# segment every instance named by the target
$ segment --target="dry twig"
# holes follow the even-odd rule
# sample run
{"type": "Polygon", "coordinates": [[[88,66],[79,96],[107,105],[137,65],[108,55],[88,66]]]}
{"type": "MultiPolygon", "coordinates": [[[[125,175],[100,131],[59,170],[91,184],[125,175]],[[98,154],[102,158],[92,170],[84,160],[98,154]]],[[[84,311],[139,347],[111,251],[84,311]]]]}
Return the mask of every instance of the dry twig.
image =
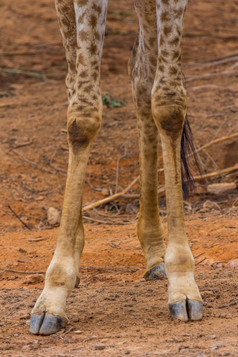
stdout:
{"type": "Polygon", "coordinates": [[[41,271],[21,271],[9,269],[3,269],[2,268],[1,273],[13,273],[24,274],[28,275],[29,273],[29,275],[34,274],[45,274],[45,272],[41,271]]]}
{"type": "Polygon", "coordinates": [[[193,81],[200,80],[204,80],[216,77],[218,76],[223,77],[228,77],[237,76],[237,71],[232,72],[224,71],[223,72],[207,73],[203,75],[194,75],[187,77],[186,78],[185,83],[189,83],[193,81]]]}
{"type": "Polygon", "coordinates": [[[197,266],[198,265],[207,259],[206,257],[204,258],[198,262],[194,264],[197,266]]]}
{"type": "Polygon", "coordinates": [[[31,230],[31,228],[27,225],[28,224],[24,222],[20,217],[13,209],[10,205],[7,206],[9,209],[21,223],[29,230],[31,230]]]}
{"type": "Polygon", "coordinates": [[[80,267],[80,270],[92,271],[96,271],[113,272],[135,272],[139,270],[139,267],[134,267],[134,266],[126,268],[122,267],[111,267],[105,268],[107,267],[101,267],[91,266],[89,267],[80,267]]]}
{"type": "MultiPolygon", "coordinates": [[[[83,271],[94,271],[113,272],[135,272],[139,270],[139,267],[134,267],[134,266],[126,268],[122,267],[107,267],[109,268],[103,267],[92,266],[88,267],[80,267],[80,270],[83,271]]],[[[28,275],[37,274],[45,274],[45,272],[43,271],[24,271],[8,269],[0,269],[1,273],[12,273],[28,275]]]]}
{"type": "Polygon", "coordinates": [[[73,327],[71,327],[67,330],[64,331],[66,332],[64,332],[59,336],[61,340],[62,339],[63,339],[65,335],[66,335],[72,331],[73,329],[73,327]]]}
{"type": "Polygon", "coordinates": [[[203,68],[209,66],[223,64],[232,61],[236,61],[237,56],[238,58],[238,54],[237,52],[226,56],[218,57],[209,59],[202,62],[190,62],[185,65],[187,66],[202,66],[203,68]]]}
{"type": "Polygon", "coordinates": [[[39,237],[41,238],[37,238],[33,239],[35,238],[28,239],[28,242],[34,243],[37,242],[42,241],[50,238],[46,237],[39,237]]]}
{"type": "Polygon", "coordinates": [[[33,140],[30,140],[30,141],[22,143],[20,143],[13,148],[16,148],[14,149],[19,148],[31,145],[33,142],[33,140]]]}
{"type": "Polygon", "coordinates": [[[116,222],[114,219],[113,221],[107,220],[101,220],[93,218],[87,216],[83,216],[83,219],[92,221],[93,222],[105,224],[112,225],[127,225],[130,223],[128,222],[120,222],[122,221],[116,222]]]}
{"type": "MultiPolygon", "coordinates": [[[[126,198],[129,196],[129,198],[138,198],[138,195],[134,195],[130,194],[130,195],[126,195],[127,192],[139,181],[139,177],[136,177],[125,189],[118,193],[105,198],[88,205],[83,207],[84,212],[103,204],[110,202],[118,198],[126,198]]],[[[238,170],[238,164],[231,167],[216,171],[206,174],[202,176],[198,175],[193,177],[194,181],[197,181],[205,179],[210,178],[221,176],[235,171],[238,170]]],[[[166,188],[162,187],[158,190],[158,194],[161,194],[160,195],[165,193],[165,189],[166,188]]]]}
{"type": "Polygon", "coordinates": [[[6,107],[11,108],[9,107],[14,108],[16,107],[16,104],[11,104],[13,103],[9,104],[11,103],[1,103],[0,106],[0,108],[6,107]]]}
{"type": "Polygon", "coordinates": [[[220,170],[209,173],[202,176],[198,175],[193,177],[194,180],[197,181],[208,178],[214,178],[212,177],[222,176],[227,174],[238,170],[238,164],[235,165],[221,170],[220,170]]]}
{"type": "Polygon", "coordinates": [[[194,260],[195,259],[199,257],[205,253],[203,252],[201,253],[196,256],[194,256],[194,260]]]}
{"type": "Polygon", "coordinates": [[[118,193],[111,195],[110,196],[93,203],[83,207],[82,210],[84,212],[89,210],[102,204],[104,204],[112,201],[120,197],[121,197],[127,193],[139,180],[139,176],[138,176],[122,191],[118,193]]]}
{"type": "Polygon", "coordinates": [[[196,150],[195,152],[197,153],[204,149],[205,149],[213,145],[221,142],[224,141],[238,137],[238,132],[237,132],[233,134],[228,136],[224,136],[217,139],[213,140],[206,144],[202,146],[197,149],[196,150]]]}
{"type": "Polygon", "coordinates": [[[11,152],[12,152],[16,155],[18,156],[24,161],[30,164],[35,168],[47,173],[53,174],[53,172],[42,167],[40,167],[34,162],[26,158],[25,156],[14,150],[11,150],[11,152]]]}
{"type": "Polygon", "coordinates": [[[0,71],[5,73],[9,75],[17,75],[17,74],[26,76],[41,79],[42,81],[46,81],[46,77],[43,74],[35,72],[28,71],[12,68],[1,68],[0,71]]]}
{"type": "Polygon", "coordinates": [[[57,167],[55,165],[54,166],[52,162],[49,162],[49,166],[58,172],[59,172],[65,175],[67,174],[67,170],[57,167]]]}

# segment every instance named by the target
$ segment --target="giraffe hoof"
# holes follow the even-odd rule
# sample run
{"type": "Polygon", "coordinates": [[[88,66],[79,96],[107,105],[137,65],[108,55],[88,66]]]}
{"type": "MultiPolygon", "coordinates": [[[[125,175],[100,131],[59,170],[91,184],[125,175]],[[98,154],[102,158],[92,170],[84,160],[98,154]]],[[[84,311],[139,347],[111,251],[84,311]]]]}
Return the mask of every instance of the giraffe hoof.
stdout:
{"type": "Polygon", "coordinates": [[[201,301],[193,300],[186,298],[186,299],[175,302],[171,304],[169,304],[169,310],[172,317],[180,320],[185,322],[189,320],[194,321],[201,320],[202,318],[203,305],[201,301]]]}
{"type": "Polygon", "coordinates": [[[185,322],[188,321],[188,316],[186,306],[186,300],[182,300],[169,304],[169,310],[172,317],[180,320],[185,322]]]}
{"type": "Polygon", "coordinates": [[[166,276],[165,267],[164,263],[162,263],[159,265],[154,267],[148,271],[144,274],[144,278],[146,281],[153,280],[163,280],[166,276]]]}
{"type": "Polygon", "coordinates": [[[76,277],[75,288],[78,288],[80,283],[80,278],[78,276],[76,277]]]}
{"type": "Polygon", "coordinates": [[[188,313],[190,320],[194,321],[198,321],[202,319],[203,315],[203,304],[202,302],[197,300],[193,300],[187,299],[187,303],[188,313]]]}
{"type": "Polygon", "coordinates": [[[39,334],[39,330],[45,315],[45,313],[44,313],[40,315],[33,314],[31,315],[30,324],[30,333],[35,334],[39,334]]]}
{"type": "Polygon", "coordinates": [[[47,335],[53,334],[57,332],[66,326],[67,322],[67,319],[59,316],[56,316],[46,312],[40,315],[33,314],[31,315],[30,328],[30,333],[34,334],[47,335]]]}

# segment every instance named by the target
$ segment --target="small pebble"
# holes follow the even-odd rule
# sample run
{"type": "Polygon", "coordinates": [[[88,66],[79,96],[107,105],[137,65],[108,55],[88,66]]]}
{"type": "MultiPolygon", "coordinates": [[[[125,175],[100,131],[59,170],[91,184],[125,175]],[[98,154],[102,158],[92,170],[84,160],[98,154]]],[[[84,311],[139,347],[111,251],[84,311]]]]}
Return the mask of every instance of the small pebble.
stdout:
{"type": "Polygon", "coordinates": [[[29,276],[28,276],[24,279],[24,283],[29,285],[30,284],[34,284],[39,283],[44,281],[44,275],[42,274],[34,274],[29,276]]]}
{"type": "Polygon", "coordinates": [[[221,208],[220,207],[217,203],[213,201],[208,200],[204,202],[203,207],[204,210],[209,209],[207,210],[215,209],[219,211],[220,211],[221,208]]]}
{"type": "Polygon", "coordinates": [[[50,225],[54,225],[60,223],[60,213],[57,209],[53,207],[49,207],[48,211],[47,212],[47,219],[50,225]]]}
{"type": "Polygon", "coordinates": [[[218,349],[220,346],[220,344],[213,344],[215,345],[211,346],[211,349],[212,351],[218,349]]]}
{"type": "Polygon", "coordinates": [[[44,200],[44,196],[39,196],[35,198],[36,201],[40,201],[44,200]]]}
{"type": "Polygon", "coordinates": [[[95,350],[103,350],[107,347],[105,345],[101,344],[97,344],[93,347],[95,347],[95,350]]]}

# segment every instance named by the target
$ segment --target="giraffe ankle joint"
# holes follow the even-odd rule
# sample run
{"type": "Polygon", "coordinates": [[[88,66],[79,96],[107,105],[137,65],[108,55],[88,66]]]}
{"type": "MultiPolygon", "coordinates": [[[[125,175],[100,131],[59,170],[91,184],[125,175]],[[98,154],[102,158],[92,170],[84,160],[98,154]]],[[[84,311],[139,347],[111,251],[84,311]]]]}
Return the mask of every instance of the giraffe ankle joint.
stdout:
{"type": "Polygon", "coordinates": [[[177,248],[168,246],[166,250],[165,258],[165,262],[166,270],[168,274],[182,274],[189,272],[193,272],[194,270],[194,259],[190,249],[189,246],[185,245],[181,245],[181,246],[177,245],[176,247],[177,248]]]}

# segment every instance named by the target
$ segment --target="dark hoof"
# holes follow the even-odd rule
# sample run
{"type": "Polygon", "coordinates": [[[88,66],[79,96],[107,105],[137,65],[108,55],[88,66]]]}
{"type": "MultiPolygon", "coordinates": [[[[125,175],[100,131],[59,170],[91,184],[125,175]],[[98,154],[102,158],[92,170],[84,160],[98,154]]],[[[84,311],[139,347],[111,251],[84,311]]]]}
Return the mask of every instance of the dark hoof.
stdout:
{"type": "Polygon", "coordinates": [[[186,300],[181,300],[172,304],[169,304],[169,310],[172,317],[186,322],[186,321],[190,320],[194,321],[202,319],[203,305],[201,301],[193,300],[191,300],[187,298],[186,300]]]}
{"type": "Polygon", "coordinates": [[[78,276],[76,277],[75,288],[78,288],[80,283],[80,278],[78,276]]]}
{"type": "Polygon", "coordinates": [[[35,334],[39,334],[39,330],[40,328],[45,315],[45,313],[44,313],[40,315],[31,314],[33,315],[31,315],[30,324],[30,333],[35,334]]]}
{"type": "Polygon", "coordinates": [[[182,321],[188,321],[188,316],[186,306],[186,300],[180,300],[180,301],[170,304],[169,305],[169,310],[172,317],[178,319],[182,321]]]}
{"type": "Polygon", "coordinates": [[[145,273],[144,278],[144,279],[148,281],[151,280],[163,280],[166,276],[165,267],[164,263],[162,263],[159,265],[154,267],[145,273]]]}
{"type": "Polygon", "coordinates": [[[67,320],[66,319],[59,316],[56,316],[46,312],[40,315],[31,314],[30,329],[31,334],[49,335],[57,332],[66,326],[67,322],[67,320]]]}
{"type": "Polygon", "coordinates": [[[203,303],[200,301],[195,300],[191,300],[187,299],[188,314],[190,319],[190,320],[194,321],[201,320],[203,316],[203,303]]]}

